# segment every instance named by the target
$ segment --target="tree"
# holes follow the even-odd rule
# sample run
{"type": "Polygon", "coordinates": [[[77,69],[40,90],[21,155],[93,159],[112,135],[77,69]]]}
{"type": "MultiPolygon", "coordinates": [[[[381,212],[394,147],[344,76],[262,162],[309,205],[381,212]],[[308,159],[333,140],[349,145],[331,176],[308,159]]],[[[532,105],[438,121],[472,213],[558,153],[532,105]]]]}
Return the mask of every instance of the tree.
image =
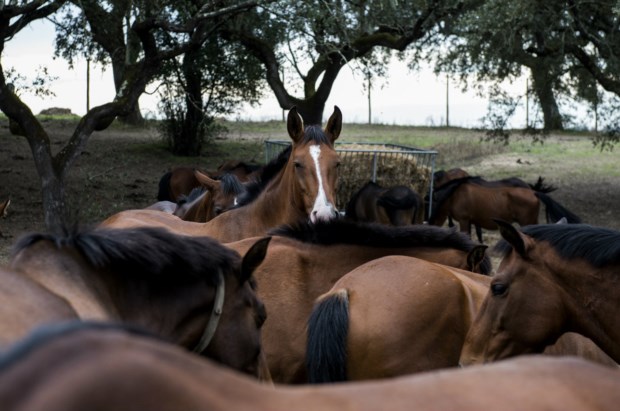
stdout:
{"type": "Polygon", "coordinates": [[[351,61],[362,58],[384,65],[389,57],[389,50],[401,52],[415,44],[430,41],[439,26],[465,10],[478,4],[479,0],[384,0],[338,1],[328,2],[322,0],[308,1],[279,0],[268,8],[254,10],[250,13],[239,15],[222,30],[228,38],[243,45],[263,64],[266,74],[266,80],[282,108],[287,109],[295,105],[307,123],[320,123],[327,99],[341,69],[351,61]],[[289,81],[293,76],[297,78],[297,82],[289,81]],[[286,72],[287,84],[282,78],[286,72]]]}
{"type": "MultiPolygon", "coordinates": [[[[62,231],[71,225],[73,216],[65,194],[65,179],[75,161],[85,147],[92,133],[98,129],[104,129],[118,116],[127,115],[135,105],[146,86],[160,71],[165,61],[177,58],[187,51],[200,47],[213,28],[213,21],[256,6],[256,1],[250,0],[208,12],[203,9],[186,19],[172,21],[169,3],[157,2],[158,8],[147,9],[131,23],[131,29],[140,43],[142,52],[138,59],[125,67],[120,89],[113,101],[91,109],[82,117],[68,142],[54,155],[51,150],[49,137],[42,125],[23,101],[11,91],[4,74],[5,70],[0,57],[0,108],[8,118],[20,126],[30,146],[41,182],[44,217],[47,228],[52,231],[62,231]],[[173,36],[178,40],[173,43],[162,44],[161,37],[173,36]]],[[[4,49],[4,45],[32,21],[50,16],[64,5],[65,1],[37,1],[14,1],[0,8],[0,52],[4,49]]],[[[147,2],[153,6],[156,2],[147,2]]]]}
{"type": "MultiPolygon", "coordinates": [[[[203,141],[215,128],[213,122],[215,115],[231,114],[241,103],[256,103],[261,96],[264,88],[263,73],[259,62],[245,51],[239,44],[225,41],[215,31],[201,48],[185,53],[181,61],[169,60],[165,65],[159,80],[165,85],[161,103],[165,117],[163,124],[164,133],[169,141],[172,152],[178,155],[199,155],[203,141]]],[[[186,13],[192,8],[178,11],[186,13]]]]}
{"type": "MultiPolygon", "coordinates": [[[[135,34],[129,27],[132,16],[138,12],[133,1],[129,0],[109,0],[105,1],[85,0],[73,0],[74,7],[63,7],[63,13],[51,19],[56,25],[55,55],[64,57],[72,67],[76,58],[82,57],[97,62],[104,66],[111,65],[113,75],[115,91],[119,92],[123,80],[126,67],[135,63],[140,52],[140,43],[135,34]]],[[[140,125],[143,121],[138,102],[127,114],[119,119],[127,124],[140,125]]]]}

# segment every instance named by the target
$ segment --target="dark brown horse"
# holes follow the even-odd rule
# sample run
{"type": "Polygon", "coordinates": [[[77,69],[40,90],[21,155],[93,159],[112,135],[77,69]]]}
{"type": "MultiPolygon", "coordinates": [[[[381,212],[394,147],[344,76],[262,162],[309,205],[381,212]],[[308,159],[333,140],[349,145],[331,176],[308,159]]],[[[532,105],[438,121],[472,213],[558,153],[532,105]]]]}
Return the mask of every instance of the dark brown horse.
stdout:
{"type": "Polygon", "coordinates": [[[522,227],[520,231],[508,223],[498,221],[501,235],[505,241],[497,245],[505,253],[497,273],[493,279],[481,308],[468,334],[461,356],[461,363],[466,364],[492,361],[524,353],[540,352],[547,346],[554,343],[563,333],[572,331],[590,338],[616,361],[620,361],[620,292],[617,285],[620,268],[620,232],[586,225],[574,225],[560,224],[522,227]]]}
{"type": "MultiPolygon", "coordinates": [[[[308,323],[308,343],[306,360],[310,382],[327,382],[384,378],[437,369],[457,366],[465,337],[493,278],[414,258],[401,256],[388,256],[365,263],[339,279],[329,292],[319,298],[308,323]]],[[[564,337],[554,349],[555,354],[579,354],[606,364],[616,364],[590,341],[575,334],[564,337]]]]}
{"type": "Polygon", "coordinates": [[[24,277],[67,301],[80,318],[113,321],[138,325],[171,341],[243,371],[254,374],[259,373],[260,329],[265,319],[264,306],[255,293],[252,273],[265,257],[269,236],[253,243],[243,257],[210,238],[178,236],[160,228],[137,228],[133,229],[94,229],[64,237],[42,234],[30,234],[16,244],[10,267],[24,277]]]}
{"type": "Polygon", "coordinates": [[[194,411],[267,410],[271,411],[346,410],[372,411],[379,410],[481,410],[616,411],[620,402],[620,372],[577,358],[525,357],[485,366],[426,373],[383,381],[331,385],[327,386],[271,387],[174,346],[134,331],[89,324],[72,324],[61,329],[42,330],[0,358],[0,402],[5,411],[32,410],[61,411],[105,410],[194,411]]]}
{"type": "MultiPolygon", "coordinates": [[[[551,198],[545,191],[555,189],[545,186],[540,191],[536,191],[530,187],[514,186],[505,185],[499,182],[485,182],[479,177],[470,176],[450,181],[434,192],[433,210],[429,219],[429,224],[442,225],[448,216],[452,216],[459,223],[461,231],[471,235],[471,226],[475,225],[484,229],[495,230],[499,229],[493,219],[500,219],[517,223],[522,226],[526,225],[537,224],[541,201],[545,206],[548,222],[556,222],[563,217],[567,219],[568,223],[580,223],[580,218],[551,198]]],[[[480,232],[478,241],[482,241],[480,232]]]]}
{"type": "Polygon", "coordinates": [[[269,180],[263,179],[258,183],[264,187],[257,193],[248,189],[249,194],[257,194],[250,202],[240,199],[240,206],[228,211],[205,223],[198,223],[183,221],[169,214],[153,210],[128,210],[114,215],[102,222],[102,226],[125,228],[135,226],[162,226],[180,234],[193,235],[207,235],[224,242],[230,242],[249,237],[262,235],[271,228],[284,224],[291,224],[303,220],[309,220],[313,222],[331,220],[337,218],[339,214],[335,206],[335,195],[337,180],[337,170],[340,161],[333,145],[340,133],[342,125],[342,112],[336,107],[324,130],[317,125],[310,125],[304,128],[302,120],[294,107],[289,113],[287,127],[293,145],[275,160],[282,164],[269,180]]]}
{"type": "MultiPolygon", "coordinates": [[[[306,324],[316,298],[329,290],[338,279],[355,268],[371,260],[388,255],[403,255],[416,257],[482,273],[491,273],[490,259],[483,254],[486,247],[477,244],[464,234],[448,229],[425,225],[414,225],[395,227],[378,224],[364,224],[341,220],[312,224],[305,223],[272,231],[273,236],[265,259],[255,272],[259,296],[265,304],[269,316],[263,328],[263,345],[273,380],[282,383],[302,383],[307,381],[304,362],[306,342],[306,324]]],[[[242,254],[255,239],[247,239],[226,245],[242,254]]]]}
{"type": "Polygon", "coordinates": [[[353,221],[368,222],[375,222],[397,226],[417,223],[421,223],[423,219],[423,210],[424,204],[420,195],[409,187],[400,185],[389,187],[383,187],[374,182],[370,181],[352,195],[345,209],[345,217],[353,221]]]}

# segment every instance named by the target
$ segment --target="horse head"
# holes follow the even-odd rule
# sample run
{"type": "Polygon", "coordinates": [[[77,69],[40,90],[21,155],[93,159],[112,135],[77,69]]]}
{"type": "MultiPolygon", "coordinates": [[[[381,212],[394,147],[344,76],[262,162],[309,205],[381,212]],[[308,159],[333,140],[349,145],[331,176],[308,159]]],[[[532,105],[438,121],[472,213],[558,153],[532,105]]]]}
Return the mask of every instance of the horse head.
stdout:
{"type": "Polygon", "coordinates": [[[340,162],[339,156],[334,148],[334,143],[341,131],[342,125],[342,113],[336,105],[334,111],[323,130],[317,125],[311,125],[304,127],[302,118],[294,107],[289,111],[287,125],[289,135],[293,142],[292,150],[287,167],[291,167],[294,175],[293,180],[294,200],[307,214],[311,222],[326,221],[333,219],[339,216],[335,200],[336,196],[338,169],[340,162]]]}

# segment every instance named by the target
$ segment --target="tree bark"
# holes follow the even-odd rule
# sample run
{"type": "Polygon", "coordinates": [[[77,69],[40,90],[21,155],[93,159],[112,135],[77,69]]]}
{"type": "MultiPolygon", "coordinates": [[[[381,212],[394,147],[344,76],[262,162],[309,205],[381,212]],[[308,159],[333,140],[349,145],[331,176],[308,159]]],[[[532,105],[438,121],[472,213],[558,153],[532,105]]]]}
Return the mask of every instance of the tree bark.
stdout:
{"type": "Polygon", "coordinates": [[[532,73],[533,83],[533,88],[541,106],[543,112],[544,130],[548,131],[555,130],[563,130],[563,121],[555,95],[553,88],[553,78],[546,67],[542,65],[537,65],[530,68],[532,73]]]}
{"type": "Polygon", "coordinates": [[[181,133],[174,136],[173,150],[175,154],[186,156],[199,156],[202,144],[204,116],[202,94],[202,76],[200,68],[196,65],[196,60],[199,50],[193,50],[185,53],[183,60],[182,69],[185,81],[185,106],[186,104],[185,116],[182,123],[181,133]]]}

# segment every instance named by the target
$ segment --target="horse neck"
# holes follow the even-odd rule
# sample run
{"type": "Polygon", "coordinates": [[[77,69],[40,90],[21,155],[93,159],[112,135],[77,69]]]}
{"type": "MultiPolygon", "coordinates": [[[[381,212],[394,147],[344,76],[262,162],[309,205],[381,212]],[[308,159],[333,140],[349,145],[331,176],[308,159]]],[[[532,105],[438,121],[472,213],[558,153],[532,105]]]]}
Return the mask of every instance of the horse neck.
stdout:
{"type": "Polygon", "coordinates": [[[119,314],[112,302],[112,298],[105,283],[92,270],[83,260],[75,250],[66,250],[60,251],[54,246],[45,241],[41,241],[25,249],[15,256],[11,262],[11,267],[38,283],[45,288],[68,301],[81,319],[104,320],[114,320],[119,319],[119,314]]]}
{"type": "Polygon", "coordinates": [[[620,311],[620,291],[617,286],[620,273],[619,267],[596,269],[585,262],[572,260],[565,261],[561,260],[562,264],[553,268],[552,273],[562,291],[569,296],[566,302],[566,307],[569,314],[569,331],[577,332],[589,338],[616,361],[620,363],[620,319],[617,315],[620,311]]]}

